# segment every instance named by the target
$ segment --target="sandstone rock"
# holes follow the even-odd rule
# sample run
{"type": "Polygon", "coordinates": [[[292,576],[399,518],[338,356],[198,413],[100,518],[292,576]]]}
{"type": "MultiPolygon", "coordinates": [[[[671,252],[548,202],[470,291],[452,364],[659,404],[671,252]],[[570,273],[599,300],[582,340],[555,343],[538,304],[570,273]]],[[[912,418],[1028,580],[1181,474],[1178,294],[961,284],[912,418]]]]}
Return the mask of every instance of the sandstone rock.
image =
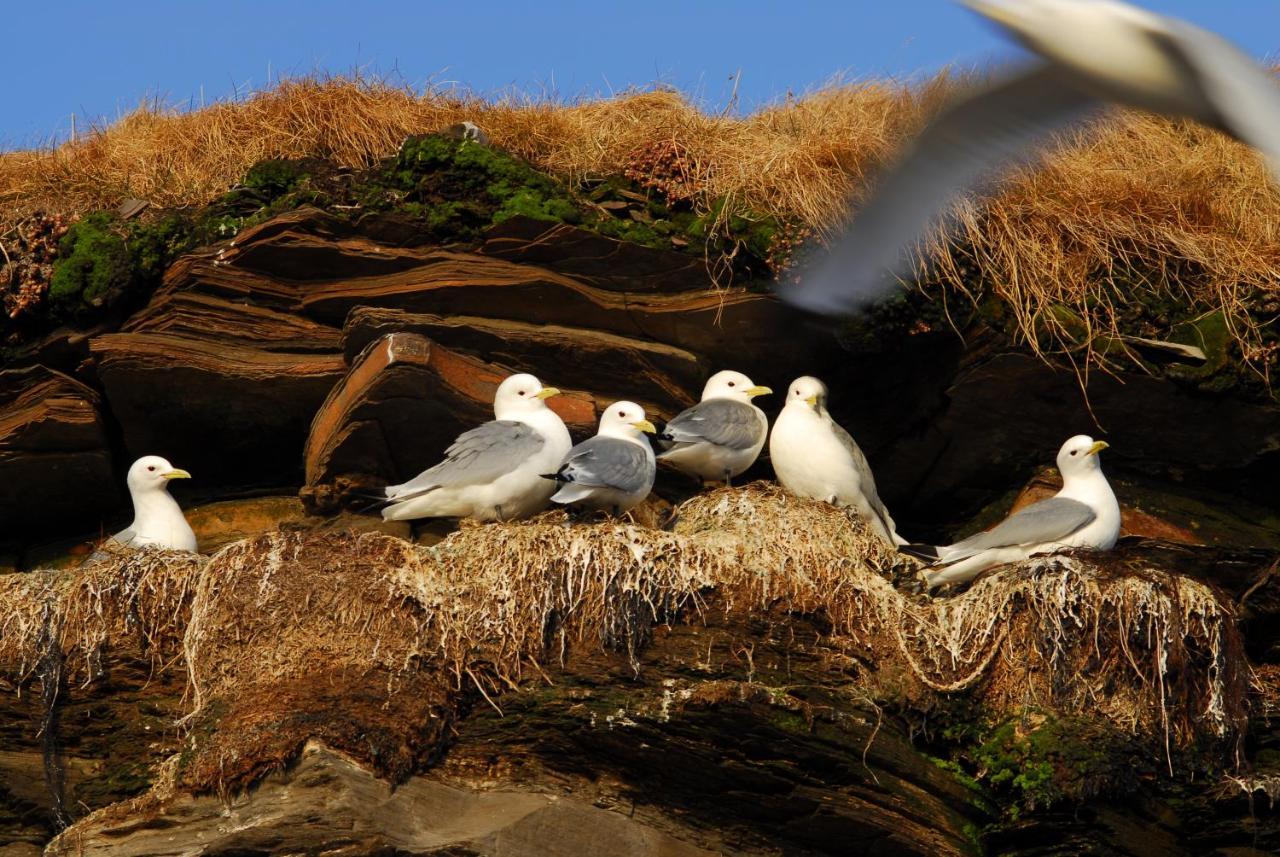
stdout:
{"type": "MultiPolygon", "coordinates": [[[[509,372],[477,359],[453,352],[413,333],[389,333],[368,344],[316,413],[305,446],[306,486],[302,495],[311,510],[334,510],[350,489],[357,490],[408,479],[435,463],[459,433],[493,418],[492,403],[497,387],[509,372]]],[[[593,433],[600,408],[589,395],[570,392],[547,401],[576,436],[593,433]]]]}
{"type": "Polygon", "coordinates": [[[695,355],[680,348],[593,330],[469,316],[445,316],[409,313],[400,310],[359,307],[351,312],[344,327],[344,347],[349,362],[372,341],[385,333],[402,331],[417,333],[454,351],[508,367],[512,371],[532,371],[548,384],[591,391],[600,400],[632,399],[653,410],[660,419],[671,416],[694,403],[708,372],[695,355]]]}
{"type": "Polygon", "coordinates": [[[302,523],[307,518],[299,498],[292,496],[269,496],[207,503],[185,510],[185,516],[195,532],[201,553],[210,554],[226,544],[302,523]]]}
{"type": "Polygon", "coordinates": [[[581,279],[596,287],[619,291],[674,293],[706,289],[711,283],[705,259],[683,253],[653,249],[614,239],[568,225],[515,216],[491,228],[486,234],[480,253],[518,263],[537,265],[581,279]]]}
{"type": "Polygon", "coordinates": [[[39,365],[25,368],[0,372],[0,486],[9,486],[0,492],[0,545],[52,534],[64,535],[93,524],[103,512],[119,501],[98,393],[68,376],[39,365]]]}
{"type": "Polygon", "coordinates": [[[309,744],[295,765],[265,778],[254,790],[231,797],[182,795],[143,804],[138,812],[128,814],[110,810],[88,819],[50,845],[47,854],[81,857],[185,857],[233,854],[325,854],[340,855],[465,853],[493,857],[575,857],[588,854],[627,855],[631,857],[694,857],[718,853],[694,846],[632,818],[622,808],[609,812],[569,796],[501,790],[485,791],[461,789],[415,776],[394,789],[348,759],[317,744],[309,744]]]}
{"type": "Polygon", "coordinates": [[[796,338],[789,312],[771,296],[738,289],[716,289],[704,274],[682,266],[703,264],[682,255],[651,250],[575,231],[544,246],[542,232],[524,237],[496,233],[484,253],[389,246],[359,234],[356,227],[311,210],[298,210],[246,231],[216,259],[188,256],[169,268],[161,292],[189,291],[298,312],[326,324],[339,325],[356,306],[376,306],[444,316],[461,315],[595,330],[672,346],[697,354],[717,367],[727,361],[746,371],[790,373],[808,364],[832,339],[796,338]],[[572,255],[577,247],[604,241],[589,252],[590,264],[572,255]],[[557,260],[558,269],[531,263],[532,258],[557,260]],[[613,264],[617,258],[626,261],[626,270],[613,264]]]}
{"type": "Polygon", "coordinates": [[[296,485],[301,481],[301,450],[313,413],[345,369],[339,353],[322,350],[328,344],[337,345],[337,332],[276,311],[190,296],[160,295],[152,306],[131,324],[132,331],[95,337],[90,344],[97,370],[130,455],[161,454],[193,473],[195,490],[208,492],[224,486],[261,487],[296,485]]]}

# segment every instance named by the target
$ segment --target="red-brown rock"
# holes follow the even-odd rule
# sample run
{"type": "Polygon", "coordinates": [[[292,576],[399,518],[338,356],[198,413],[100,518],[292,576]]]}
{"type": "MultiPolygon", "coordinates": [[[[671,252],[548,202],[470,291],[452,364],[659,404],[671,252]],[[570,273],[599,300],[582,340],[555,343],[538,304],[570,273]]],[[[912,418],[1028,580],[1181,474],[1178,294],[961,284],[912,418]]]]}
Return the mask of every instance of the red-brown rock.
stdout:
{"type": "MultiPolygon", "coordinates": [[[[492,403],[497,387],[510,372],[469,356],[458,354],[414,333],[390,333],[370,343],[355,360],[351,369],[333,389],[315,415],[306,443],[306,485],[301,496],[311,509],[322,511],[334,509],[351,491],[407,479],[436,463],[459,433],[493,418],[492,403]]],[[[547,400],[577,438],[594,432],[600,405],[587,393],[566,391],[566,395],[547,400]]]]}
{"type": "Polygon", "coordinates": [[[119,500],[101,412],[101,399],[94,390],[66,375],[39,365],[0,372],[0,545],[42,534],[74,532],[93,525],[101,514],[119,500]]]}

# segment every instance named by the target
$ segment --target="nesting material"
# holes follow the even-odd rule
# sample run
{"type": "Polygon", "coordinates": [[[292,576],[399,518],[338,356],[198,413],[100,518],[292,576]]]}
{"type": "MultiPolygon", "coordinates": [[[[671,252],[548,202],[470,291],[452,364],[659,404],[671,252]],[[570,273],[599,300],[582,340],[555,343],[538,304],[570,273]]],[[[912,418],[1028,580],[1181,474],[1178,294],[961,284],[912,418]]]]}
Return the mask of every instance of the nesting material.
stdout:
{"type": "Polygon", "coordinates": [[[846,511],[760,484],[703,494],[678,507],[670,531],[618,521],[574,523],[559,510],[516,524],[467,525],[430,548],[385,535],[274,533],[230,545],[205,562],[182,553],[141,552],[95,568],[0,577],[0,671],[8,681],[29,675],[51,627],[70,660],[87,664],[95,648],[140,641],[148,652],[180,648],[190,680],[190,749],[174,774],[187,789],[244,784],[289,761],[310,738],[358,756],[394,780],[429,762],[451,733],[453,721],[475,704],[501,708],[503,694],[544,680],[552,667],[573,671],[576,654],[604,649],[642,671],[644,647],[658,625],[717,623],[743,636],[762,633],[755,617],[814,616],[829,630],[821,646],[869,666],[852,677],[873,697],[887,695],[925,709],[945,697],[967,694],[995,717],[1035,708],[1088,715],[1170,746],[1238,738],[1244,725],[1248,668],[1231,612],[1198,582],[1153,568],[1110,569],[1080,555],[1038,558],[987,576],[956,597],[934,601],[902,593],[890,583],[905,561],[846,511]]]}

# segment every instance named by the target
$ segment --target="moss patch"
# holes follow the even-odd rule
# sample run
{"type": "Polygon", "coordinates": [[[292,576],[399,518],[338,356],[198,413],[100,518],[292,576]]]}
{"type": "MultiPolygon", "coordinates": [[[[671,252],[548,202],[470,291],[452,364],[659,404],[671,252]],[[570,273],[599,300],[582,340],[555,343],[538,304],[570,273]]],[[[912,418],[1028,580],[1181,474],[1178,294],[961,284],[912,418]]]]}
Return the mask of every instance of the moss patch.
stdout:
{"type": "Polygon", "coordinates": [[[1135,740],[1112,727],[1091,718],[1060,716],[1029,712],[1020,717],[1006,720],[987,730],[980,740],[960,754],[974,771],[973,778],[1006,799],[1005,807],[1010,819],[1017,819],[1023,811],[1042,809],[1064,802],[1079,802],[1106,792],[1132,792],[1143,776],[1154,776],[1158,760],[1139,750],[1135,740]]]}

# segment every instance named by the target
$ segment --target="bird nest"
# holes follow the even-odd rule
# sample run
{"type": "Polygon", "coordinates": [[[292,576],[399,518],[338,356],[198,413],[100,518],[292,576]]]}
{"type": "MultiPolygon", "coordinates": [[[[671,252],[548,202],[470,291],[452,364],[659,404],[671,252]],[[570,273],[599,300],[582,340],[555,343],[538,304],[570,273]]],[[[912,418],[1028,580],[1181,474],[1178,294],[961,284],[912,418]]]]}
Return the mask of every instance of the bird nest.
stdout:
{"type": "Polygon", "coordinates": [[[1152,567],[1113,571],[1081,556],[1035,559],[986,577],[955,598],[934,601],[904,594],[891,583],[905,561],[841,509],[787,495],[771,485],[702,494],[680,506],[667,530],[621,522],[573,523],[560,511],[519,523],[465,526],[438,544],[427,548],[384,535],[274,533],[228,546],[206,561],[184,554],[143,551],[84,570],[0,576],[0,675],[15,683],[31,677],[44,647],[56,643],[87,681],[104,649],[181,662],[189,677],[188,749],[173,767],[179,784],[192,789],[245,783],[284,763],[312,738],[365,759],[387,776],[400,777],[433,762],[459,718],[476,705],[501,706],[503,695],[546,680],[588,653],[610,652],[637,671],[656,628],[717,623],[744,637],[763,633],[754,618],[805,617],[823,630],[820,647],[862,666],[851,673],[873,699],[890,696],[925,709],[939,699],[966,694],[996,717],[1034,707],[1104,719],[1119,728],[1184,747],[1205,738],[1229,744],[1244,729],[1248,668],[1231,612],[1198,582],[1152,567]]]}

